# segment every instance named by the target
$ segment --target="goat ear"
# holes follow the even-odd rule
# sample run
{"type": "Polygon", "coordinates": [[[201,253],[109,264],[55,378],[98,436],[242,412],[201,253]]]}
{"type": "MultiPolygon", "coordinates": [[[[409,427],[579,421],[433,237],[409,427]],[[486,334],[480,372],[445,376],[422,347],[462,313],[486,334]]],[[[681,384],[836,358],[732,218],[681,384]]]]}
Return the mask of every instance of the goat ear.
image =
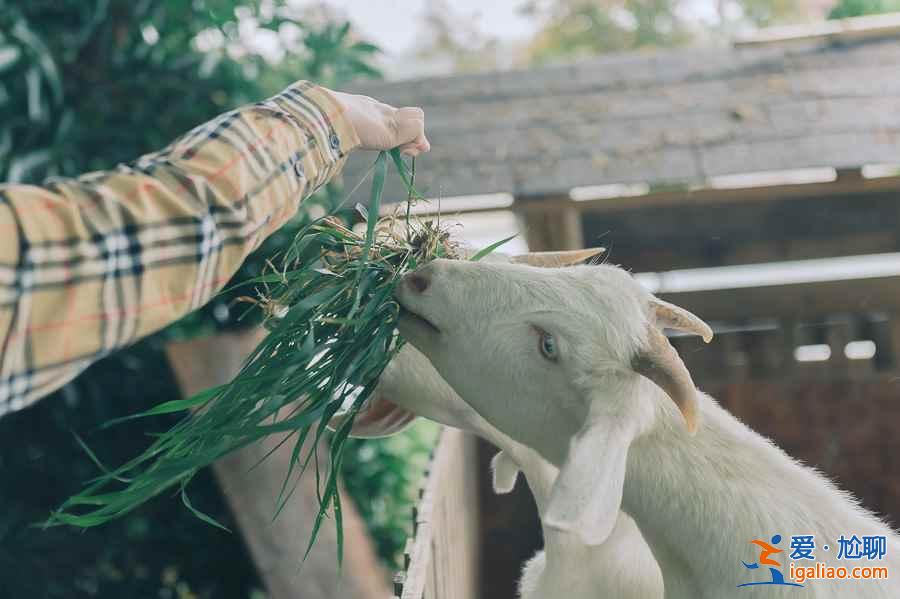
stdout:
{"type": "Polygon", "coordinates": [[[518,475],[520,470],[517,464],[504,451],[499,451],[494,457],[491,462],[491,467],[493,475],[493,489],[496,494],[506,494],[511,492],[515,486],[518,475]]]}
{"type": "Polygon", "coordinates": [[[518,264],[524,264],[539,267],[561,267],[579,264],[604,252],[606,248],[587,248],[589,249],[562,251],[532,252],[525,254],[510,257],[510,262],[518,264]]]}
{"type": "MultiPolygon", "coordinates": [[[[360,438],[373,438],[390,436],[405,430],[416,418],[415,414],[380,396],[376,395],[368,401],[366,406],[357,414],[351,429],[350,436],[360,438]]],[[[338,413],[331,418],[327,426],[331,430],[337,430],[347,417],[346,413],[338,413]]]]}
{"type": "Polygon", "coordinates": [[[699,421],[697,390],[688,371],[680,357],[666,337],[656,325],[651,323],[648,327],[648,338],[647,347],[632,359],[632,369],[660,387],[678,407],[691,434],[695,433],[698,427],[699,421]]]}
{"type": "Polygon", "coordinates": [[[621,506],[628,451],[634,435],[625,428],[602,418],[590,418],[572,440],[567,457],[551,490],[549,502],[544,518],[544,524],[551,528],[578,535],[587,546],[596,546],[605,542],[614,529],[621,506]]]}

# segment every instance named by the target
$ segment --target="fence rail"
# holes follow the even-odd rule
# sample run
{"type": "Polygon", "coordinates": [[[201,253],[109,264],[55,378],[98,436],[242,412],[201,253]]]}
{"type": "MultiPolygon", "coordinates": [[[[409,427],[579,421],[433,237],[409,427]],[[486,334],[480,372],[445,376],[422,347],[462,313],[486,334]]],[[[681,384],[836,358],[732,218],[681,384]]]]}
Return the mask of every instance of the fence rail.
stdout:
{"type": "Polygon", "coordinates": [[[394,597],[401,599],[467,599],[478,597],[480,552],[478,543],[479,529],[477,442],[474,437],[454,429],[444,429],[419,493],[419,503],[413,512],[413,536],[408,540],[404,556],[404,569],[394,576],[394,597]]]}

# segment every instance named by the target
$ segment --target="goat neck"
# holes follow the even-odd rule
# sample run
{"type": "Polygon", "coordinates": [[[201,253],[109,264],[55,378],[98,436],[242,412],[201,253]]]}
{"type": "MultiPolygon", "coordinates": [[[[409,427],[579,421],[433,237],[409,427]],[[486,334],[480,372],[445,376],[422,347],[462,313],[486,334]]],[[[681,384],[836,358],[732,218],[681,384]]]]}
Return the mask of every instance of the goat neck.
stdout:
{"type": "MultiPolygon", "coordinates": [[[[750,541],[780,535],[783,552],[778,557],[786,577],[792,535],[815,535],[817,560],[832,566],[887,566],[894,570],[891,581],[860,581],[843,583],[829,580],[809,580],[803,588],[767,586],[767,597],[793,597],[799,589],[805,591],[804,596],[820,598],[857,597],[868,599],[900,597],[900,583],[896,582],[900,564],[900,543],[894,532],[825,478],[789,457],[769,440],[749,429],[707,396],[700,393],[699,401],[704,420],[696,435],[691,436],[669,416],[655,419],[656,425],[633,441],[629,453],[621,508],[634,517],[662,570],[668,599],[740,597],[737,585],[766,577],[741,565],[756,561],[759,551],[750,541]],[[886,535],[888,550],[884,562],[837,562],[838,536],[886,535]]],[[[640,392],[646,396],[661,393],[653,384],[643,384],[640,392]]],[[[662,410],[671,410],[667,401],[653,401],[662,410]]],[[[814,565],[804,561],[797,565],[814,565]]]]}

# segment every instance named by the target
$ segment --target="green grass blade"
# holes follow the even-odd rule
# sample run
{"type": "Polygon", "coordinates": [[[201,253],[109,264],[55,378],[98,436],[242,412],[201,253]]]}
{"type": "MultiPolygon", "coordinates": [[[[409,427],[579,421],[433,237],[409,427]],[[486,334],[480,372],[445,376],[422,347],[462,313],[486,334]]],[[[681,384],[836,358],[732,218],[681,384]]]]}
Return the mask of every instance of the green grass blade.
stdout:
{"type": "Polygon", "coordinates": [[[415,189],[411,173],[403,159],[398,147],[390,150],[390,154],[395,166],[396,170],[400,176],[410,199],[417,200],[424,199],[423,195],[415,189]]]}
{"type": "Polygon", "coordinates": [[[289,466],[274,506],[275,517],[284,508],[308,466],[314,465],[319,506],[306,553],[310,551],[324,522],[332,513],[338,530],[338,559],[341,563],[344,546],[342,505],[339,484],[344,452],[355,415],[374,390],[378,377],[403,342],[395,334],[399,309],[393,298],[393,290],[404,273],[441,255],[444,233],[430,225],[421,227],[416,244],[378,225],[388,168],[388,153],[413,198],[413,181],[398,151],[380,153],[372,167],[372,188],[368,207],[357,210],[367,221],[364,235],[330,218],[317,219],[303,228],[284,250],[280,264],[270,264],[270,271],[250,281],[263,287],[252,301],[261,307],[268,335],[259,343],[230,382],[184,399],[165,401],[141,413],[112,421],[106,426],[138,418],[193,410],[168,430],[156,435],[145,451],[111,470],[106,468],[79,437],[78,441],[101,473],[50,515],[45,525],[99,526],[123,515],[160,494],[177,492],[186,508],[209,525],[226,528],[192,505],[186,489],[197,472],[220,458],[274,434],[286,434],[266,456],[294,440],[289,466]],[[334,433],[327,433],[326,423],[353,397],[349,414],[334,433]]]}
{"type": "Polygon", "coordinates": [[[186,491],[186,484],[182,484],[180,493],[183,504],[199,519],[209,524],[227,532],[231,532],[230,529],[208,515],[200,511],[193,506],[190,501],[186,491]]]}
{"type": "Polygon", "coordinates": [[[480,250],[469,259],[472,261],[479,261],[516,237],[518,235],[513,235],[493,243],[480,250]]]}

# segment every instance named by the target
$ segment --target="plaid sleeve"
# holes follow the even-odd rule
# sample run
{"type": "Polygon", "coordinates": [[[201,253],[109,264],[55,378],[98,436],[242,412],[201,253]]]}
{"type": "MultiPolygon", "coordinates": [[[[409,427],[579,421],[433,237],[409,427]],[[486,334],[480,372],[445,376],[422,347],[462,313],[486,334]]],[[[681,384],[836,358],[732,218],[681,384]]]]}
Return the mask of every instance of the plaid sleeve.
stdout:
{"type": "Polygon", "coordinates": [[[0,415],[17,410],[60,387],[99,358],[154,332],[207,302],[232,276],[249,253],[297,212],[298,204],[340,170],[348,152],[360,143],[332,95],[309,82],[299,82],[273,98],[229,112],[191,131],[162,150],[110,171],[94,173],[70,180],[56,180],[44,186],[0,185],[0,330],[0,415]]]}

